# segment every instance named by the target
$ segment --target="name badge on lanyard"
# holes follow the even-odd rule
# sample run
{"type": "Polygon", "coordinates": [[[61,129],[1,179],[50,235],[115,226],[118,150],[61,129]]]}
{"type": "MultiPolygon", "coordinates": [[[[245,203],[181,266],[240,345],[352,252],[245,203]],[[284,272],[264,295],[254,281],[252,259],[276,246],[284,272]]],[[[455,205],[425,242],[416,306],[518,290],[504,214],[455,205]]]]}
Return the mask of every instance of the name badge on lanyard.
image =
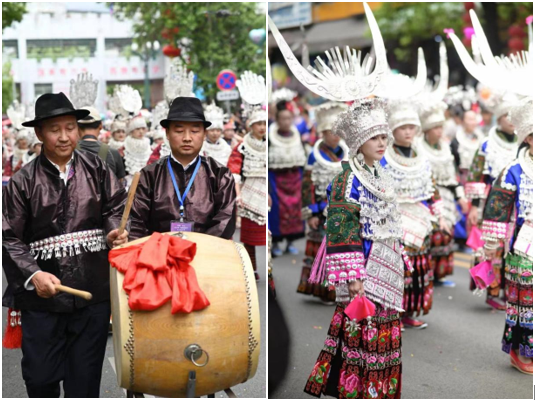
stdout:
{"type": "Polygon", "coordinates": [[[172,181],[180,206],[180,220],[175,220],[171,221],[170,231],[174,232],[179,231],[193,231],[194,227],[194,221],[185,221],[184,216],[184,202],[190,190],[196,176],[200,168],[201,160],[200,156],[198,156],[198,160],[194,171],[187,185],[183,195],[181,193],[177,184],[175,174],[172,168],[171,163],[171,156],[169,155],[167,163],[168,168],[172,181]]]}

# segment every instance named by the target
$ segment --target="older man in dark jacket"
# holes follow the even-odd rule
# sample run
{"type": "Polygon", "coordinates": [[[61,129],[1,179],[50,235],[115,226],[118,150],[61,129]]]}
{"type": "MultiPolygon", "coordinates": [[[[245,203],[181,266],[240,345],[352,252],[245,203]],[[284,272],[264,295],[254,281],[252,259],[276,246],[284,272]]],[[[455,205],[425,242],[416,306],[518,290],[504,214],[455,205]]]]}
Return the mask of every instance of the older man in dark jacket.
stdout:
{"type": "Polygon", "coordinates": [[[8,282],[2,305],[21,310],[22,333],[22,373],[29,397],[49,398],[60,396],[59,384],[62,380],[66,397],[98,397],[110,314],[109,265],[107,259],[108,249],[126,242],[128,233],[118,234],[118,229],[126,200],[126,192],[103,161],[97,155],[75,151],[78,138],[77,120],[88,115],[88,110],[75,110],[65,94],[44,94],[36,102],[36,118],[22,125],[35,128],[36,135],[43,143],[43,153],[13,176],[3,192],[2,227],[3,266],[8,282]],[[89,301],[56,291],[57,283],[89,292],[94,296],[89,301]]]}
{"type": "Polygon", "coordinates": [[[160,121],[165,130],[171,149],[171,154],[146,167],[142,171],[132,210],[132,225],[130,238],[146,237],[154,232],[181,231],[195,231],[231,240],[235,230],[236,214],[236,195],[233,175],[227,167],[221,165],[211,158],[199,155],[206,134],[205,130],[211,123],[206,121],[200,101],[196,98],[177,97],[171,105],[167,119],[160,121]]]}

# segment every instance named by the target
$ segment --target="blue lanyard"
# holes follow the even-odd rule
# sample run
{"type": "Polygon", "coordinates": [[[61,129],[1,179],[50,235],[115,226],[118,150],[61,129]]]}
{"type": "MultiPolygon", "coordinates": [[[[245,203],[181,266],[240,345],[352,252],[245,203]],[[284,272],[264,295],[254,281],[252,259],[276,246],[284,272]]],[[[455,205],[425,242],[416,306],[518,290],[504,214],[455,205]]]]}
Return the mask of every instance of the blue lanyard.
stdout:
{"type": "Polygon", "coordinates": [[[184,202],[186,197],[190,190],[196,176],[200,167],[201,162],[201,158],[202,157],[198,156],[198,160],[194,171],[187,185],[183,197],[181,194],[178,186],[176,181],[175,174],[172,168],[171,163],[171,156],[169,156],[167,163],[168,169],[171,176],[172,182],[180,204],[180,220],[183,221],[184,209],[184,202]]]}

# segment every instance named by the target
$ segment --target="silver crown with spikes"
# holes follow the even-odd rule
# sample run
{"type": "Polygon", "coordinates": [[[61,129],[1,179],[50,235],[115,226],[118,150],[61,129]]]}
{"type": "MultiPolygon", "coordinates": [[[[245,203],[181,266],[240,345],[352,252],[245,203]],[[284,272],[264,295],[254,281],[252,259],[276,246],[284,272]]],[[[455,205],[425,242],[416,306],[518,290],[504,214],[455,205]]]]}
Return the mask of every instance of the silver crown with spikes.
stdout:
{"type": "Polygon", "coordinates": [[[520,100],[518,96],[512,93],[502,91],[504,90],[493,89],[479,83],[477,86],[477,95],[479,103],[484,107],[494,114],[497,119],[505,115],[507,115],[514,105],[520,100]],[[487,92],[484,97],[483,92],[487,92]]]}
{"type": "Polygon", "coordinates": [[[154,129],[163,129],[163,127],[161,127],[160,122],[161,121],[167,118],[168,113],[169,109],[169,106],[166,100],[159,101],[152,111],[152,119],[151,128],[154,129]]]}
{"type": "Polygon", "coordinates": [[[80,108],[84,107],[93,106],[95,102],[97,97],[98,87],[98,80],[93,80],[92,74],[86,72],[78,74],[76,80],[72,79],[71,78],[70,85],[69,97],[75,108],[80,108]]]}
{"type": "Polygon", "coordinates": [[[178,58],[174,58],[171,63],[169,70],[164,79],[164,89],[165,97],[169,105],[176,97],[194,97],[193,90],[194,75],[193,71],[187,71],[187,67],[183,65],[182,61],[178,58]]]}
{"type": "Polygon", "coordinates": [[[283,88],[279,89],[276,89],[278,90],[272,92],[271,101],[274,105],[282,101],[289,102],[293,100],[297,95],[297,92],[291,90],[287,88],[283,88]]]}
{"type": "Polygon", "coordinates": [[[348,109],[348,107],[345,103],[329,101],[324,103],[319,106],[314,108],[314,113],[317,125],[317,131],[321,132],[329,130],[332,130],[333,125],[337,118],[340,113],[348,109]]]}
{"type": "Polygon", "coordinates": [[[516,103],[511,109],[509,113],[509,117],[514,127],[520,143],[524,142],[524,141],[529,135],[533,133],[533,97],[527,97],[516,103]]]}
{"type": "Polygon", "coordinates": [[[421,125],[422,131],[425,132],[433,128],[438,126],[442,126],[445,122],[445,111],[448,107],[446,103],[441,100],[436,100],[432,93],[430,93],[426,96],[423,96],[418,99],[418,113],[421,125]]]}
{"type": "Polygon", "coordinates": [[[128,116],[128,112],[122,108],[120,101],[117,95],[115,89],[113,95],[109,98],[108,103],[108,109],[114,113],[116,117],[121,116],[117,118],[121,118],[123,119],[127,117],[128,116]]]}
{"type": "Polygon", "coordinates": [[[120,85],[115,88],[115,93],[120,102],[120,106],[127,112],[132,115],[137,115],[140,111],[142,107],[142,100],[138,90],[135,89],[129,85],[120,85]]]}
{"type": "Polygon", "coordinates": [[[356,155],[359,149],[365,142],[374,137],[382,134],[387,135],[388,140],[388,144],[393,143],[393,136],[388,123],[387,100],[379,98],[366,98],[356,100],[347,110],[340,113],[333,126],[333,133],[345,140],[350,150],[352,156],[356,155]]]}
{"type": "Polygon", "coordinates": [[[246,71],[242,73],[239,80],[237,80],[236,85],[239,91],[241,99],[248,105],[252,106],[257,105],[264,104],[266,99],[266,86],[264,77],[261,76],[250,71],[246,71]]]}
{"type": "MultiPolygon", "coordinates": [[[[244,106],[244,113],[251,123],[268,120],[262,107],[266,100],[266,87],[265,78],[250,71],[246,71],[241,74],[240,78],[236,83],[238,89],[244,106]]],[[[295,95],[295,92],[290,93],[295,95]]]]}
{"type": "Polygon", "coordinates": [[[224,120],[226,116],[222,108],[218,107],[212,100],[212,103],[206,106],[204,109],[205,118],[212,123],[208,130],[215,129],[223,129],[224,120]]]}
{"type": "Polygon", "coordinates": [[[388,120],[389,126],[392,131],[401,126],[411,124],[409,125],[414,125],[420,128],[421,126],[417,109],[416,105],[413,100],[407,99],[396,99],[388,101],[388,112],[389,116],[388,120]]]}
{"type": "Polygon", "coordinates": [[[472,104],[477,103],[477,97],[474,88],[469,87],[465,90],[461,84],[457,86],[453,86],[448,89],[443,99],[446,104],[450,107],[457,106],[461,106],[465,112],[466,111],[471,110],[472,104]]]}
{"type": "Polygon", "coordinates": [[[364,3],[365,14],[369,23],[376,56],[374,72],[370,72],[374,61],[367,56],[361,65],[361,53],[350,49],[346,46],[342,54],[338,46],[325,52],[329,65],[324,62],[321,58],[317,57],[315,61],[315,68],[308,66],[308,68],[303,67],[286,42],[269,16],[268,23],[274,37],[293,75],[307,88],[318,95],[333,101],[350,101],[368,96],[375,93],[387,68],[386,50],[379,28],[371,10],[368,5],[364,3]]]}

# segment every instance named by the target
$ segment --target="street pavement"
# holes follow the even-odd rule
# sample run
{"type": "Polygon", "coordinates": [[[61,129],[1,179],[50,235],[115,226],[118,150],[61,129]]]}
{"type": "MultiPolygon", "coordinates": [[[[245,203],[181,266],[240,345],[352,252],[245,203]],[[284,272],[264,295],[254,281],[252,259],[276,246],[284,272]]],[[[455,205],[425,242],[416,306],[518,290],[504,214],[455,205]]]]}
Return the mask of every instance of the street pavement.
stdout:
{"type": "MultiPolygon", "coordinates": [[[[266,247],[257,247],[257,254],[258,271],[261,278],[257,283],[261,322],[261,350],[257,372],[253,379],[231,388],[238,398],[266,398],[266,343],[265,339],[266,325],[266,247]]],[[[22,356],[21,350],[2,349],[2,398],[25,398],[27,395],[22,377],[20,363],[22,356]]],[[[104,398],[125,398],[125,390],[118,387],[115,370],[112,336],[110,333],[108,340],[104,362],[102,376],[100,396],[104,398]]],[[[2,332],[4,334],[7,320],[7,308],[2,308],[2,332]]],[[[7,286],[5,275],[2,273],[2,293],[7,286]]],[[[217,392],[216,398],[225,398],[228,396],[223,392],[217,392]]],[[[234,240],[239,242],[239,229],[234,236],[234,240]]]]}
{"type": "MultiPolygon", "coordinates": [[[[402,337],[402,397],[406,399],[530,399],[533,395],[533,376],[523,374],[511,367],[508,356],[501,351],[501,339],[505,322],[505,312],[496,312],[486,305],[484,297],[473,296],[469,289],[469,261],[471,256],[464,254],[456,254],[456,265],[453,276],[447,277],[457,283],[455,288],[435,287],[432,311],[422,319],[430,325],[424,330],[406,329],[402,337]]],[[[303,392],[308,377],[321,350],[335,306],[326,306],[311,296],[296,293],[300,276],[305,240],[294,243],[301,252],[296,256],[286,254],[273,260],[273,272],[278,301],[285,314],[291,337],[291,353],[287,376],[271,398],[314,398],[303,392]]]]}

